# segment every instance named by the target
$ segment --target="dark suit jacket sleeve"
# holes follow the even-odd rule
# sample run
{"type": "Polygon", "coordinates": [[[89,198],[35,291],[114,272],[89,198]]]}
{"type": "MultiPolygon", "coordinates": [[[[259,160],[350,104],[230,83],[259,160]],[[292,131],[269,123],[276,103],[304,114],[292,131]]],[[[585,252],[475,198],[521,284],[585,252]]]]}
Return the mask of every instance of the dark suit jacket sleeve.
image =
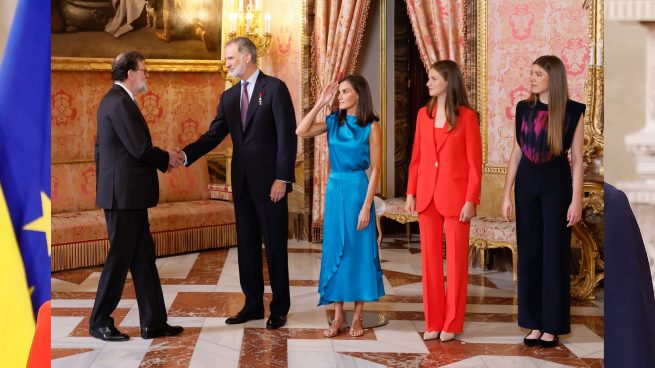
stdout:
{"type": "Polygon", "coordinates": [[[290,94],[286,85],[282,82],[276,90],[274,95],[272,107],[274,121],[276,126],[277,142],[277,156],[276,179],[284,180],[291,183],[295,181],[294,169],[297,149],[297,138],[295,133],[296,125],[295,114],[290,94]]]}
{"type": "Polygon", "coordinates": [[[655,300],[647,255],[638,225],[625,194],[609,184],[605,184],[605,228],[605,244],[604,248],[605,276],[604,286],[605,294],[604,302],[605,312],[605,367],[652,367],[655,360],[655,300]]]}
{"type": "Polygon", "coordinates": [[[201,136],[198,140],[186,146],[183,150],[187,157],[187,166],[189,166],[198,159],[219,145],[228,134],[229,133],[229,129],[225,114],[224,105],[224,94],[220,100],[216,115],[210,124],[208,131],[201,136]]]}
{"type": "Polygon", "coordinates": [[[146,129],[142,129],[136,124],[146,124],[133,102],[125,98],[118,103],[112,115],[113,124],[116,134],[130,155],[147,165],[154,167],[165,173],[168,168],[169,156],[167,152],[157,147],[153,146],[146,129]]]}

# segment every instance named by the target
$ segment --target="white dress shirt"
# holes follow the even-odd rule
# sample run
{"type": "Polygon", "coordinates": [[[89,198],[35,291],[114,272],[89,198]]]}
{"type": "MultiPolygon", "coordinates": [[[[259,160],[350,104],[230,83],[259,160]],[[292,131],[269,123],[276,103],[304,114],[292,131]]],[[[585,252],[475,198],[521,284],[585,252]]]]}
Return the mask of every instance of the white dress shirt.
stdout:
{"type": "MultiPolygon", "coordinates": [[[[119,81],[114,81],[114,84],[121,86],[129,95],[133,100],[136,104],[136,102],[135,98],[133,94],[124,84],[119,81]]],[[[138,107],[138,104],[137,105],[138,107]]]]}
{"type": "MultiPolygon", "coordinates": [[[[252,99],[252,95],[254,90],[254,87],[260,72],[257,68],[246,81],[248,82],[247,89],[249,99],[248,103],[252,99]]],[[[243,89],[243,81],[240,82],[241,86],[241,89],[243,89]]]]}

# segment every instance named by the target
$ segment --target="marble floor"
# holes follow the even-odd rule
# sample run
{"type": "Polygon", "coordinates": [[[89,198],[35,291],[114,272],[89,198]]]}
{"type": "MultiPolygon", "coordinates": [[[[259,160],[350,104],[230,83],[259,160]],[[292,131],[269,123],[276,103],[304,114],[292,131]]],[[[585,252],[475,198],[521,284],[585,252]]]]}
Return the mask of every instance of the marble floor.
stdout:
{"type": "MultiPolygon", "coordinates": [[[[289,257],[292,303],[287,325],[279,330],[265,330],[265,320],[251,321],[242,325],[225,325],[224,320],[240,310],[244,299],[240,292],[236,248],[162,258],[157,261],[170,323],[185,326],[184,332],[179,337],[144,340],[139,337],[139,318],[132,281],[128,279],[123,298],[114,314],[117,327],[132,337],[128,342],[108,343],[88,336],[88,322],[100,273],[100,267],[57,273],[52,275],[52,368],[106,367],[192,367],[203,368],[226,367],[456,367],[522,368],[531,367],[603,367],[603,308],[602,289],[596,290],[596,300],[572,301],[572,334],[562,336],[558,347],[551,349],[524,346],[521,341],[527,332],[517,326],[516,290],[509,272],[485,271],[472,267],[469,271],[468,302],[464,333],[446,344],[436,340],[425,342],[421,339],[424,328],[421,283],[421,262],[417,236],[408,244],[400,238],[385,238],[380,253],[387,296],[375,303],[366,303],[366,310],[382,312],[390,321],[386,326],[370,329],[361,338],[352,338],[347,333],[330,340],[321,336],[331,310],[316,306],[318,299],[317,289],[321,252],[320,245],[294,241],[289,242],[289,257]]],[[[270,298],[270,289],[267,285],[265,299],[270,298]]]]}

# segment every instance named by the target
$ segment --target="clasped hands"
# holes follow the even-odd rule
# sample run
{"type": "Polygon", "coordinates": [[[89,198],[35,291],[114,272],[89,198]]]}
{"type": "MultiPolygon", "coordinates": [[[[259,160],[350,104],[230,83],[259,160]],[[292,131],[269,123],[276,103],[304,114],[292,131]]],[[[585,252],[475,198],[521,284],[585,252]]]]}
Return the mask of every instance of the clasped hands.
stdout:
{"type": "Polygon", "coordinates": [[[177,168],[184,165],[185,159],[185,155],[183,151],[178,148],[174,148],[176,149],[168,149],[167,151],[169,155],[169,168],[177,168]]]}

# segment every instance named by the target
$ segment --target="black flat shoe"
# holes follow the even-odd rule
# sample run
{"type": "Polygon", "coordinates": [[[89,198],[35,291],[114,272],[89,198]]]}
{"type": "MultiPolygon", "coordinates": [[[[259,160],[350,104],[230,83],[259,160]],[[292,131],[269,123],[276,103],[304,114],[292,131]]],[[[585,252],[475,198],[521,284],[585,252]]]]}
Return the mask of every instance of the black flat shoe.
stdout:
{"type": "MultiPolygon", "coordinates": [[[[533,332],[531,331],[530,332],[523,340],[524,345],[531,347],[539,345],[541,335],[539,338],[532,339],[529,339],[528,336],[533,332]]],[[[540,333],[543,335],[543,332],[540,333]]]]}
{"type": "Polygon", "coordinates": [[[108,325],[104,326],[90,327],[89,334],[93,337],[100,339],[104,341],[112,342],[121,341],[125,341],[129,340],[129,336],[123,333],[116,329],[114,325],[108,325]]]}
{"type": "Polygon", "coordinates": [[[179,334],[183,331],[183,327],[179,326],[171,326],[166,323],[154,326],[142,327],[141,330],[141,337],[144,339],[150,339],[158,337],[170,336],[174,336],[179,334]]]}
{"type": "Polygon", "coordinates": [[[559,339],[557,335],[555,335],[554,339],[550,341],[543,340],[541,339],[542,338],[538,339],[538,344],[543,348],[551,348],[557,346],[558,344],[559,339]]]}
{"type": "Polygon", "coordinates": [[[267,329],[277,329],[285,325],[287,320],[286,315],[271,315],[267,321],[266,326],[267,329]]]}
{"type": "Polygon", "coordinates": [[[264,312],[254,313],[248,312],[242,309],[240,312],[230,318],[226,319],[225,324],[241,324],[247,322],[251,320],[259,320],[264,318],[264,312]]]}

